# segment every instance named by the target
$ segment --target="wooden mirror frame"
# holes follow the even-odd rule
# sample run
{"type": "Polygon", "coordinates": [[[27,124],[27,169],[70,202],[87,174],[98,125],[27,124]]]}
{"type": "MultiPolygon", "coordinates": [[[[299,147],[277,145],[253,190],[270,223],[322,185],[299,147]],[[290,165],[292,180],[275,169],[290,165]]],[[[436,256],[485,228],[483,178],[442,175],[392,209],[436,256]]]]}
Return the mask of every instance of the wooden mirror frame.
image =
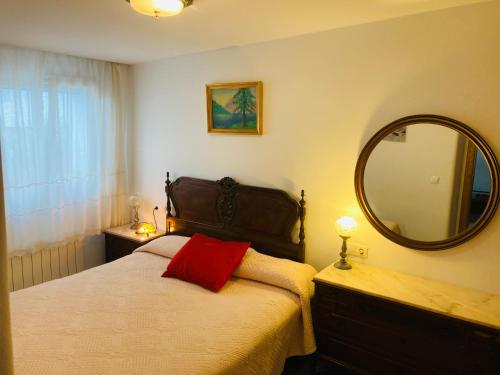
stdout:
{"type": "Polygon", "coordinates": [[[368,220],[378,232],[395,243],[410,248],[419,250],[432,251],[446,249],[457,246],[467,241],[476,235],[487,226],[494,216],[499,203],[500,196],[499,192],[500,170],[498,162],[493,151],[484,139],[470,127],[456,120],[442,116],[434,115],[413,115],[396,120],[378,131],[367,143],[360,154],[355,171],[355,192],[361,208],[368,220]],[[366,197],[364,187],[364,174],[369,157],[377,145],[389,134],[402,127],[419,123],[435,124],[448,127],[462,134],[475,144],[484,156],[489,168],[491,181],[491,190],[490,197],[483,213],[474,225],[462,232],[445,240],[433,241],[421,241],[408,238],[394,232],[389,229],[380,221],[371,208],[366,197]]]}

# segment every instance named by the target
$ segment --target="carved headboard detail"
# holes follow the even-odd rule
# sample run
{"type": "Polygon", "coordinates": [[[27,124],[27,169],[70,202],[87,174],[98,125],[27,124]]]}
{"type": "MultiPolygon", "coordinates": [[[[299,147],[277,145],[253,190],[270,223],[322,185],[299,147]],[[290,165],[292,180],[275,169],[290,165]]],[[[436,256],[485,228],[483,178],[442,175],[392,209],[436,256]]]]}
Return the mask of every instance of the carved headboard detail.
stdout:
{"type": "Polygon", "coordinates": [[[266,254],[302,262],[304,261],[304,223],[305,211],[304,190],[301,194],[301,200],[298,202],[281,190],[243,185],[228,177],[215,181],[186,177],[181,177],[171,183],[167,172],[166,188],[167,200],[167,234],[173,234],[190,236],[196,233],[203,233],[224,240],[250,241],[254,249],[266,254]],[[299,238],[299,243],[293,241],[292,234],[300,219],[299,238]],[[175,212],[175,217],[172,212],[172,205],[175,212]]]}

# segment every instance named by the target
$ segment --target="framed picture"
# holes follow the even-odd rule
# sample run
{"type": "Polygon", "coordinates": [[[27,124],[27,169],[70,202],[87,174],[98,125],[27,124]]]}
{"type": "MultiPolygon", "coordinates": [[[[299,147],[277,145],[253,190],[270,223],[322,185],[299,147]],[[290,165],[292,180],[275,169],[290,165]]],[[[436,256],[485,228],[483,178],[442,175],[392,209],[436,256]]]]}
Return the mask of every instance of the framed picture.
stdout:
{"type": "Polygon", "coordinates": [[[262,82],[242,82],[240,83],[212,84],[206,85],[208,130],[209,133],[251,134],[258,135],[262,135],[262,106],[263,86],[262,82]]]}
{"type": "Polygon", "coordinates": [[[397,142],[406,142],[407,130],[406,126],[398,129],[394,131],[390,134],[385,137],[384,140],[388,141],[397,142]]]}

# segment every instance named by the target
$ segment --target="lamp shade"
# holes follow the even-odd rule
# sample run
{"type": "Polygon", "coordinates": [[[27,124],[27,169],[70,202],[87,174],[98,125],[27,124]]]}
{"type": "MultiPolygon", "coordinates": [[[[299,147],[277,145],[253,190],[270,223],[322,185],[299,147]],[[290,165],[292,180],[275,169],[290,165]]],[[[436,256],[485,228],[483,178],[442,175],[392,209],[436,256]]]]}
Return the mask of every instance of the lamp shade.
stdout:
{"type": "Polygon", "coordinates": [[[341,216],[336,222],[336,230],[339,235],[345,237],[351,237],[356,230],[358,226],[358,225],[354,218],[349,216],[341,216]]]}
{"type": "Polygon", "coordinates": [[[133,9],[139,13],[150,16],[157,17],[165,17],[174,16],[181,13],[184,8],[184,2],[181,0],[130,0],[130,4],[133,9]]]}
{"type": "Polygon", "coordinates": [[[136,234],[143,234],[148,236],[151,234],[155,234],[156,232],[156,228],[153,224],[149,223],[141,223],[137,228],[136,230],[136,234]]]}
{"type": "Polygon", "coordinates": [[[135,208],[140,206],[140,198],[138,194],[137,193],[133,193],[128,199],[128,203],[130,207],[134,207],[135,208]]]}

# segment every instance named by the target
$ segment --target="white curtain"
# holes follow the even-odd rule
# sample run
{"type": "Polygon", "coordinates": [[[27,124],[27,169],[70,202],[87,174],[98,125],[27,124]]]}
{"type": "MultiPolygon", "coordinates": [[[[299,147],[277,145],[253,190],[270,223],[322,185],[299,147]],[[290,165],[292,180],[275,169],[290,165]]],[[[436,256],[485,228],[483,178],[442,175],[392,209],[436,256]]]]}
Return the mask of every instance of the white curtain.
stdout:
{"type": "MultiPolygon", "coordinates": [[[[12,343],[11,337],[10,316],[8,286],[8,268],[5,234],[5,228],[4,205],[3,196],[2,173],[0,168],[0,374],[5,375],[9,375],[13,374],[12,343]]],[[[1,154],[0,156],[0,166],[1,164],[1,154]]]]}
{"type": "Polygon", "coordinates": [[[111,63],[30,50],[0,46],[0,129],[7,227],[8,253],[22,253],[81,239],[85,236],[99,233],[104,228],[125,223],[128,219],[127,196],[127,175],[126,150],[128,89],[127,84],[127,66],[111,63]]]}

